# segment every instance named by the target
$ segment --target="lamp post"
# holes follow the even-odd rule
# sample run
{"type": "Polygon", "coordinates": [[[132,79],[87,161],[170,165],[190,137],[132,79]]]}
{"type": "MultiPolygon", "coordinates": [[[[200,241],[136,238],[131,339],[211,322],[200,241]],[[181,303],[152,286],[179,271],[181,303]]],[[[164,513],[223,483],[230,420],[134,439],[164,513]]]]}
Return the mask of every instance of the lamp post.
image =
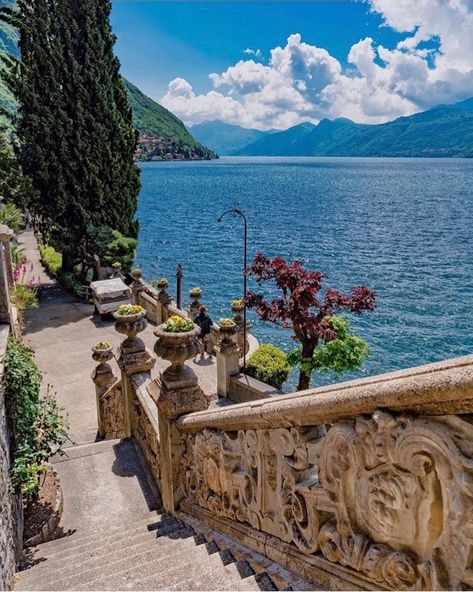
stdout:
{"type": "Polygon", "coordinates": [[[176,273],[177,285],[176,290],[176,294],[177,308],[182,311],[182,280],[184,276],[183,273],[183,267],[181,263],[178,263],[176,273]]]}
{"type": "Polygon", "coordinates": [[[243,371],[246,372],[246,348],[247,326],[246,306],[247,288],[247,276],[246,272],[247,266],[247,219],[244,213],[239,208],[233,208],[226,211],[218,218],[217,222],[220,223],[227,214],[231,214],[241,217],[244,223],[244,250],[243,273],[243,296],[245,304],[243,312],[243,371]]]}

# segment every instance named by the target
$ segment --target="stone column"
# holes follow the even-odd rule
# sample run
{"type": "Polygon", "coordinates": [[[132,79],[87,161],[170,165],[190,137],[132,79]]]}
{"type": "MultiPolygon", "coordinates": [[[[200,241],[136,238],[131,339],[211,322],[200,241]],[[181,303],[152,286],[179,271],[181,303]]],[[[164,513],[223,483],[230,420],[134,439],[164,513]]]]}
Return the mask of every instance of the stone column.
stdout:
{"type": "Polygon", "coordinates": [[[172,302],[172,298],[168,291],[169,282],[164,278],[158,281],[157,287],[159,291],[158,296],[158,302],[160,306],[161,310],[160,316],[161,318],[161,322],[165,322],[169,318],[168,305],[172,302]]]}
{"type": "Polygon", "coordinates": [[[10,228],[5,225],[0,225],[0,240],[4,247],[6,268],[7,280],[9,286],[13,284],[13,265],[11,251],[11,240],[14,236],[14,232],[10,228]]]}
{"type": "Polygon", "coordinates": [[[133,387],[130,379],[132,375],[139,373],[150,373],[156,361],[149,350],[146,347],[142,339],[136,336],[146,328],[147,324],[144,309],[135,315],[124,316],[114,312],[114,317],[116,321],[115,328],[119,333],[127,335],[127,337],[120,346],[118,352],[117,361],[122,373],[122,389],[124,400],[125,438],[132,435],[133,424],[132,420],[133,414],[133,387]]]}
{"type": "Polygon", "coordinates": [[[0,224],[0,323],[9,324],[14,330],[14,319],[9,294],[9,287],[13,282],[13,275],[10,243],[13,233],[7,226],[0,224]]]}
{"type": "Polygon", "coordinates": [[[112,348],[100,348],[94,347],[92,349],[93,353],[92,358],[99,363],[92,373],[91,377],[95,385],[96,391],[97,418],[98,424],[98,432],[101,437],[105,437],[105,433],[102,414],[100,398],[116,381],[117,379],[111,367],[108,363],[113,357],[112,348]]]}
{"type": "Polygon", "coordinates": [[[131,286],[132,294],[132,303],[135,305],[141,305],[140,298],[141,293],[145,288],[144,283],[142,279],[142,273],[140,269],[136,269],[132,271],[133,282],[131,286]]]}
{"type": "Polygon", "coordinates": [[[182,453],[182,447],[180,435],[175,426],[176,420],[182,415],[208,409],[210,399],[199,386],[197,377],[192,369],[184,363],[199,351],[198,335],[201,329],[197,328],[185,333],[165,333],[161,326],[154,332],[158,339],[155,346],[155,351],[157,355],[171,362],[171,366],[161,373],[159,379],[152,385],[150,392],[152,398],[156,399],[159,413],[159,422],[161,469],[161,491],[164,509],[169,512],[173,512],[177,507],[183,495],[180,483],[180,460],[182,453]],[[157,398],[155,393],[151,391],[157,389],[157,398]]]}
{"type": "Polygon", "coordinates": [[[238,374],[240,370],[239,366],[240,350],[235,338],[238,329],[234,323],[233,326],[223,327],[219,325],[219,331],[221,338],[219,343],[215,346],[217,366],[217,391],[219,396],[225,397],[229,396],[229,377],[238,374]]]}

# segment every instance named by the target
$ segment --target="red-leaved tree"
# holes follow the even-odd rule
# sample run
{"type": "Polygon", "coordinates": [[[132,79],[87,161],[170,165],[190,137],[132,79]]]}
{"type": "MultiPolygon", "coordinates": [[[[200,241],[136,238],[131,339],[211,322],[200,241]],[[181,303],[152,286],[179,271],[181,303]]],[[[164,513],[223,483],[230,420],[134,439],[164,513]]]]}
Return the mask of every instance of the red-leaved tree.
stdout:
{"type": "MultiPolygon", "coordinates": [[[[375,308],[376,293],[363,285],[355,287],[346,295],[332,288],[328,288],[324,294],[320,294],[325,274],[318,271],[307,271],[298,259],[288,264],[282,257],[271,259],[259,252],[247,271],[248,275],[254,277],[259,284],[273,282],[280,291],[281,295],[267,301],[261,293],[249,292],[246,299],[247,308],[253,308],[262,320],[293,330],[295,339],[302,344],[302,361],[311,360],[315,350],[321,340],[325,342],[337,339],[337,334],[332,323],[332,317],[338,312],[344,310],[357,314],[375,308]]],[[[298,390],[304,390],[310,387],[310,373],[300,370],[298,390]]]]}

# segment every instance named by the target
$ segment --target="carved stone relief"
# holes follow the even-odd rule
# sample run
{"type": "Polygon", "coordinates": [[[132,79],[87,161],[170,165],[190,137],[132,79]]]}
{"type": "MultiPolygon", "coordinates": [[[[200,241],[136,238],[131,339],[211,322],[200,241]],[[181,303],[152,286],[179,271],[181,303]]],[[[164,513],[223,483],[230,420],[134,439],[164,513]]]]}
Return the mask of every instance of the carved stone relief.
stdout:
{"type": "Polygon", "coordinates": [[[227,431],[208,430],[184,435],[185,451],[181,461],[183,486],[189,500],[223,517],[250,524],[253,528],[293,543],[304,554],[320,554],[327,560],[350,568],[382,586],[393,589],[460,589],[473,585],[473,427],[468,420],[453,416],[434,418],[407,416],[378,411],[372,416],[337,422],[325,433],[324,427],[227,431]]]}
{"type": "Polygon", "coordinates": [[[118,381],[99,397],[101,420],[103,434],[105,438],[110,439],[120,438],[125,436],[125,423],[122,392],[121,381],[118,381]]]}

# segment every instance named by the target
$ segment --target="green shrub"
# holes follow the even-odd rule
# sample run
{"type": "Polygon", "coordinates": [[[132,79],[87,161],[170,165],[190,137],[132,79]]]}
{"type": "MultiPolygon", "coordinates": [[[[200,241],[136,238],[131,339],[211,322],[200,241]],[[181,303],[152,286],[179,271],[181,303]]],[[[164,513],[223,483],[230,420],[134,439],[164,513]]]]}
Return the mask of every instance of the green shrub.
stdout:
{"type": "Polygon", "coordinates": [[[62,266],[62,254],[58,252],[51,246],[40,244],[38,246],[41,257],[43,264],[47,270],[52,276],[56,277],[61,270],[62,266]]]}
{"type": "Polygon", "coordinates": [[[7,203],[0,211],[0,223],[7,225],[8,227],[16,233],[23,229],[24,225],[24,219],[22,211],[13,203],[7,203]]]}
{"type": "Polygon", "coordinates": [[[79,279],[74,273],[70,272],[60,272],[58,275],[58,279],[63,288],[67,291],[76,295],[80,298],[84,298],[84,291],[81,283],[79,279]]]}
{"type": "Polygon", "coordinates": [[[10,474],[12,492],[22,492],[26,499],[34,497],[40,490],[40,477],[46,470],[46,463],[53,454],[62,452],[62,447],[68,439],[68,424],[62,416],[55,398],[48,392],[45,397],[40,396],[42,376],[33,359],[32,351],[13,338],[10,337],[4,363],[5,371],[5,391],[8,414],[11,421],[13,436],[13,461],[10,474]]]}
{"type": "Polygon", "coordinates": [[[19,311],[23,311],[27,309],[37,308],[38,304],[36,290],[31,287],[21,283],[15,283],[10,289],[10,298],[12,302],[17,308],[19,311]]]}
{"type": "Polygon", "coordinates": [[[87,231],[89,236],[87,248],[88,252],[96,253],[100,257],[102,266],[110,266],[116,262],[120,263],[124,272],[129,272],[133,264],[135,258],[138,241],[134,238],[126,237],[117,230],[115,230],[108,226],[97,227],[89,226],[87,231]]]}
{"type": "Polygon", "coordinates": [[[286,354],[278,348],[269,344],[262,344],[252,355],[248,362],[246,371],[248,375],[274,387],[280,389],[284,383],[288,378],[291,368],[287,361],[286,354]]]}

